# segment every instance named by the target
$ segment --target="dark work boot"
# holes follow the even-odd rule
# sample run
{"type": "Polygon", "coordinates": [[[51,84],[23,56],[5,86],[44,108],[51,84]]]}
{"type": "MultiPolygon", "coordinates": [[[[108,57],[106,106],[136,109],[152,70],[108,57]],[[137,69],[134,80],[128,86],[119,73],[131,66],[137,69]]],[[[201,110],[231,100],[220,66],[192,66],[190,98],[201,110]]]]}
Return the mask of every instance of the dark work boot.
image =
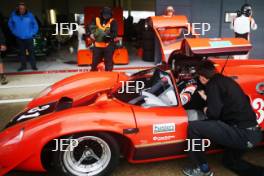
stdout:
{"type": "Polygon", "coordinates": [[[23,71],[27,69],[25,65],[24,67],[23,65],[17,70],[18,72],[23,71]]]}
{"type": "Polygon", "coordinates": [[[6,75],[2,74],[1,75],[1,85],[6,85],[8,82],[6,78],[6,75]]]}
{"type": "Polygon", "coordinates": [[[33,69],[32,70],[38,71],[37,70],[39,69],[35,66],[31,68],[33,69]]]}

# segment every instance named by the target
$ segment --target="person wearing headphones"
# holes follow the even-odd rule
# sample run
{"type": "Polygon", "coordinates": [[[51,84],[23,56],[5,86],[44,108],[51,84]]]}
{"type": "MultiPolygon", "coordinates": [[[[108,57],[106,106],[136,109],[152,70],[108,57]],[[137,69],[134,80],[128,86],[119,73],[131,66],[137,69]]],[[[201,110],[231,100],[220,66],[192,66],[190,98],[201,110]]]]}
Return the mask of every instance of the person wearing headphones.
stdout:
{"type": "MultiPolygon", "coordinates": [[[[251,30],[257,30],[257,25],[253,17],[253,14],[251,5],[247,4],[244,4],[241,8],[241,10],[237,12],[237,16],[233,21],[231,24],[231,29],[233,29],[235,33],[235,37],[238,38],[243,38],[249,41],[250,41],[250,34],[251,30]]],[[[238,56],[233,57],[236,59],[248,59],[249,54],[246,55],[238,56]]]]}
{"type": "Polygon", "coordinates": [[[243,38],[247,40],[250,40],[250,33],[251,29],[253,30],[257,30],[257,25],[253,17],[253,14],[251,5],[247,4],[244,4],[241,8],[241,10],[237,12],[237,17],[236,17],[231,25],[231,27],[234,31],[235,33],[235,37],[238,38],[243,38]]]}
{"type": "Polygon", "coordinates": [[[34,54],[34,50],[33,39],[34,37],[37,33],[39,29],[38,24],[35,18],[32,13],[27,10],[26,5],[22,2],[20,3],[19,3],[16,10],[12,12],[12,13],[9,19],[8,24],[9,28],[15,37],[16,37],[19,50],[19,59],[20,57],[21,66],[18,70],[18,71],[22,71],[26,69],[26,55],[27,51],[29,55],[29,59],[31,66],[32,70],[38,70],[36,66],[36,63],[34,54]]]}
{"type": "Polygon", "coordinates": [[[113,69],[113,54],[115,49],[114,38],[117,36],[118,28],[117,22],[113,17],[111,8],[107,7],[104,7],[101,12],[100,16],[95,18],[92,22],[88,27],[87,32],[88,36],[94,41],[93,55],[91,72],[92,71],[98,71],[97,67],[100,62],[102,58],[104,58],[105,68],[106,71],[112,71],[113,69]]]}

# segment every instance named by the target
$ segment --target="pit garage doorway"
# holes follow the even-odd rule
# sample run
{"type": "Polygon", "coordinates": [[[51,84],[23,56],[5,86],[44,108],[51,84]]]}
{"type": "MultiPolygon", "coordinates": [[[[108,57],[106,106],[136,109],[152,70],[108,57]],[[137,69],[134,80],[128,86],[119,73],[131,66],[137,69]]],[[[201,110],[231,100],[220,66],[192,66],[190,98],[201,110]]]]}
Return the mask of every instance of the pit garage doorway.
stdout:
{"type": "MultiPolygon", "coordinates": [[[[117,57],[121,57],[121,62],[117,62],[114,68],[123,70],[127,68],[129,69],[150,67],[154,65],[154,54],[153,56],[154,48],[148,53],[148,58],[143,59],[142,42],[142,34],[145,30],[145,19],[155,15],[155,0],[140,1],[124,0],[63,0],[59,1],[49,0],[35,0],[37,1],[28,0],[24,1],[29,11],[35,16],[39,26],[39,31],[34,40],[35,53],[38,67],[38,72],[71,70],[76,71],[86,71],[90,69],[90,65],[92,61],[91,56],[87,56],[87,52],[83,55],[79,56],[83,59],[81,60],[78,59],[79,41],[83,39],[78,36],[78,32],[74,31],[72,35],[52,35],[58,32],[56,23],[60,24],[65,23],[64,27],[67,28],[72,23],[77,23],[80,25],[81,21],[85,21],[85,8],[92,8],[94,7],[100,9],[96,12],[99,14],[101,8],[105,6],[113,8],[119,8],[121,11],[118,21],[122,21],[118,27],[123,31],[119,37],[123,38],[121,46],[127,49],[124,54],[122,49],[117,51],[117,57]],[[122,57],[128,57],[123,61],[122,57]]],[[[5,72],[8,74],[15,74],[19,65],[17,40],[12,34],[8,26],[8,22],[11,12],[14,11],[18,3],[16,0],[2,0],[0,10],[0,25],[3,30],[6,37],[7,45],[7,51],[3,54],[5,65],[5,72]]],[[[88,49],[82,40],[83,45],[80,49],[84,50],[88,49]]],[[[29,68],[23,72],[35,72],[29,68]]],[[[151,38],[153,41],[154,34],[149,34],[151,38]]],[[[85,23],[90,24],[91,19],[85,23]]],[[[153,43],[149,40],[148,45],[153,43]]]]}

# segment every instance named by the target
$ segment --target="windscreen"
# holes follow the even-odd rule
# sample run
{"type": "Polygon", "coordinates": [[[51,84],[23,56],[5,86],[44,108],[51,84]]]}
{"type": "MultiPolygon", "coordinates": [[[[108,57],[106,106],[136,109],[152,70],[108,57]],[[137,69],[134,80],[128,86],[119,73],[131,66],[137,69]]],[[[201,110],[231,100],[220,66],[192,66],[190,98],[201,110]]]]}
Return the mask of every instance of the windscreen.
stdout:
{"type": "Polygon", "coordinates": [[[116,98],[122,101],[130,104],[135,105],[146,107],[161,106],[174,106],[178,105],[174,87],[170,76],[168,72],[163,71],[158,68],[152,68],[154,69],[145,70],[132,75],[131,79],[127,81],[120,83],[120,88],[113,94],[116,98]]]}

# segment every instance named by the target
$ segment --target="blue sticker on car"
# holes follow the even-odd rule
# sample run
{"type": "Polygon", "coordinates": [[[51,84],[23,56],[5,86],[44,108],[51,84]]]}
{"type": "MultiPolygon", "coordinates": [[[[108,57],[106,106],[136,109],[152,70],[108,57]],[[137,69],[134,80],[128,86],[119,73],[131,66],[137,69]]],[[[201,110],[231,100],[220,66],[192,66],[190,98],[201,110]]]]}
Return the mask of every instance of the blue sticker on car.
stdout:
{"type": "Polygon", "coordinates": [[[232,46],[232,43],[229,41],[210,41],[209,43],[211,47],[218,48],[223,47],[227,47],[232,46]]]}

